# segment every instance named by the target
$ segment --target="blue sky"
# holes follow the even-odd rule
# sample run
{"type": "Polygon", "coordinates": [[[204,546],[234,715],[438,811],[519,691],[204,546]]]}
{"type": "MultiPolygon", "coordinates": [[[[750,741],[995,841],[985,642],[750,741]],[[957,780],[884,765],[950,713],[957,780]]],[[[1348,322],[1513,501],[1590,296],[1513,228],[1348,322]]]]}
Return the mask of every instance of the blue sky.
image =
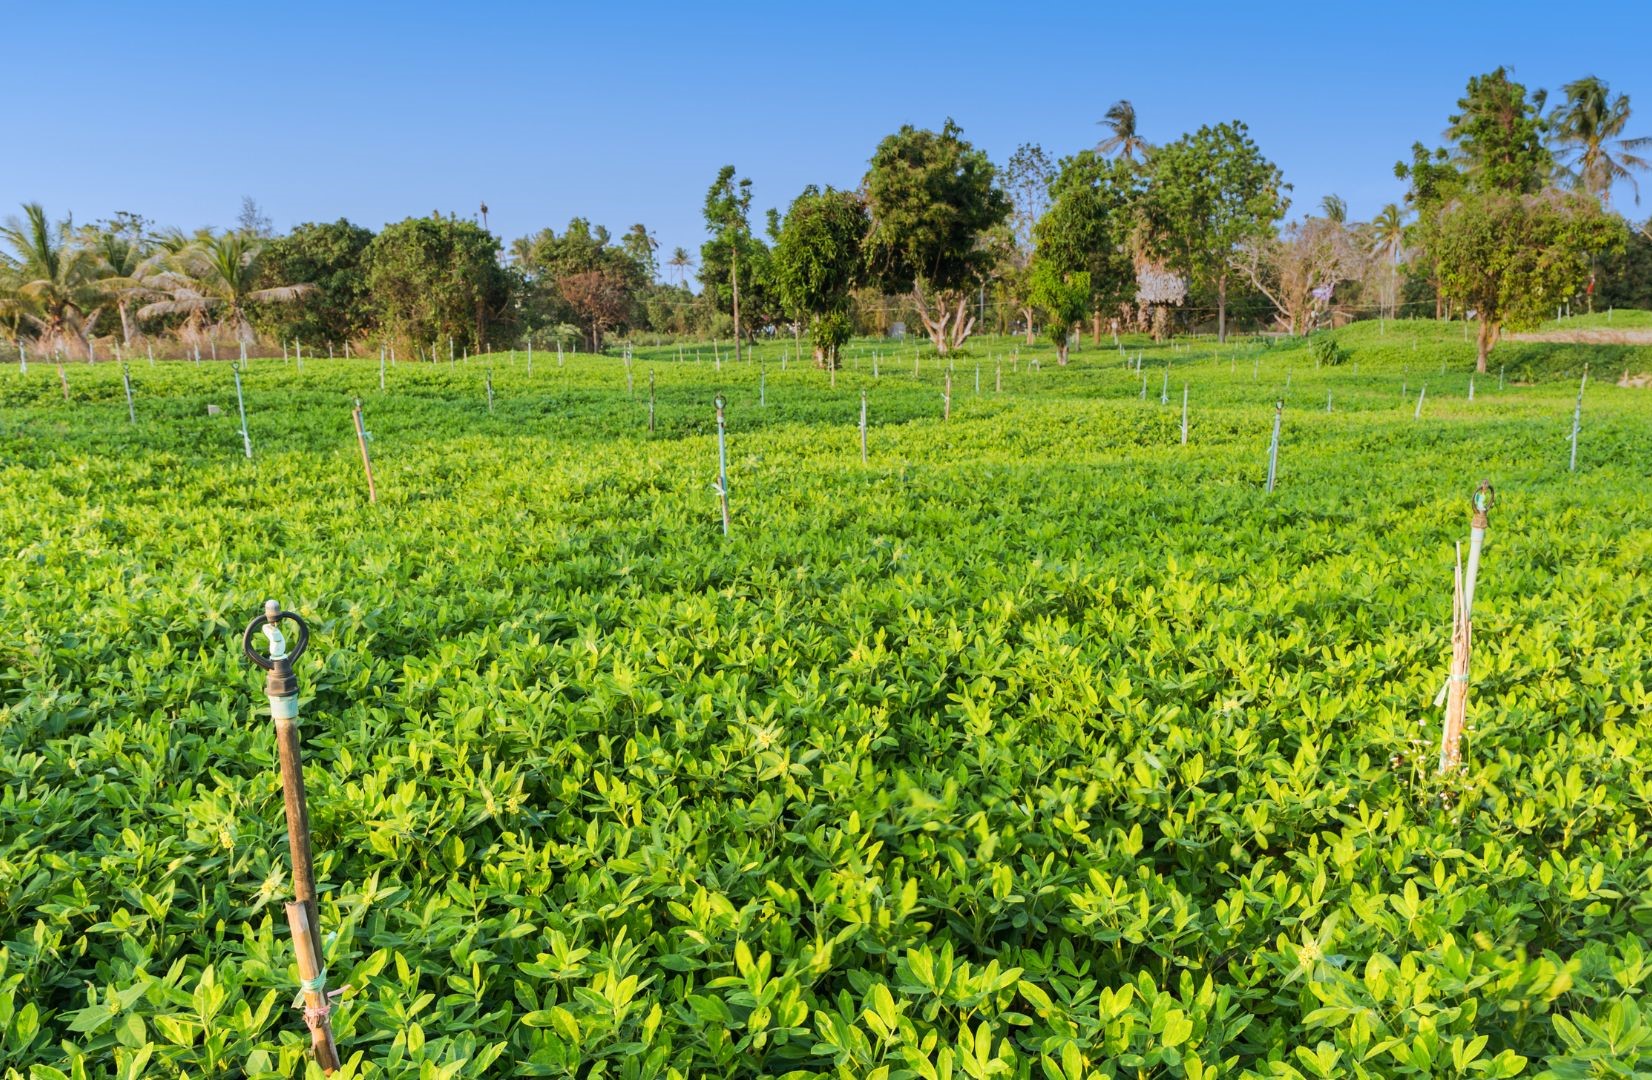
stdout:
{"type": "MultiPolygon", "coordinates": [[[[830,5],[429,3],[109,3],[0,1],[0,35],[10,42],[0,73],[21,122],[0,165],[0,214],[29,199],[86,221],[128,209],[181,228],[233,223],[243,194],[256,198],[278,227],[344,216],[371,227],[436,210],[473,214],[485,199],[491,227],[507,240],[581,214],[618,232],[640,220],[662,243],[699,249],[703,191],[725,161],[753,179],[757,206],[783,206],[807,183],[854,186],[879,138],[905,123],[936,127],[950,115],[1000,163],[1028,140],[1059,156],[1094,143],[1104,109],[1121,96],[1134,100],[1146,138],[1164,142],[1203,123],[1241,118],[1293,185],[1299,208],[1335,191],[1361,219],[1403,192],[1391,169],[1415,139],[1436,141],[1469,75],[1506,63],[1526,85],[1551,87],[1592,72],[1629,94],[1640,112],[1631,134],[1652,134],[1652,1],[1560,5],[1513,2],[1014,5],[838,2],[830,5]]],[[[1632,216],[1652,215],[1652,177],[1643,178],[1643,204],[1632,216]]]]}

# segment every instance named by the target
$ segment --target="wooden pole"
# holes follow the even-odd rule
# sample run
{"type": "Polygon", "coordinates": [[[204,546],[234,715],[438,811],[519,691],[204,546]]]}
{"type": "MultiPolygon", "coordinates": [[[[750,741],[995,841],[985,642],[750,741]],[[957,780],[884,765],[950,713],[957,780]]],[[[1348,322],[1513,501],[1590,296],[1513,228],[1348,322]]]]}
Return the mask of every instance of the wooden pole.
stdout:
{"type": "Polygon", "coordinates": [[[655,416],[656,412],[655,405],[655,375],[652,368],[649,374],[649,396],[648,429],[651,434],[655,432],[655,416]]]}
{"type": "Polygon", "coordinates": [[[308,627],[299,616],[281,610],[277,601],[269,600],[263,614],[249,625],[243,637],[243,652],[267,673],[265,691],[275,729],[295,898],[286,908],[300,975],[306,1025],[310,1029],[317,1064],[329,1074],[340,1065],[330,1023],[324,959],[316,933],[319,923],[298,722],[298,685],[291,666],[307,647],[308,627]],[[278,624],[285,619],[296,623],[299,636],[290,655],[278,624]],[[269,641],[269,658],[259,656],[252,645],[255,632],[261,629],[269,641]]]}
{"type": "Polygon", "coordinates": [[[720,500],[723,535],[728,536],[730,529],[730,519],[729,496],[726,463],[726,429],[724,409],[724,398],[720,394],[715,398],[719,470],[717,488],[720,500]]]}
{"type": "Polygon", "coordinates": [[[130,424],[136,424],[132,389],[129,372],[129,365],[122,360],[121,368],[126,400],[128,407],[130,424]]]}
{"type": "Polygon", "coordinates": [[[945,386],[943,396],[943,420],[950,420],[951,393],[952,381],[950,369],[945,375],[945,386]]]}
{"type": "Polygon", "coordinates": [[[867,442],[867,395],[863,389],[861,397],[859,428],[861,457],[864,466],[867,462],[868,457],[867,442]]]}
{"type": "Polygon", "coordinates": [[[340,1061],[330,1022],[331,1003],[326,990],[326,969],[318,961],[321,952],[305,903],[290,902],[285,905],[287,921],[294,944],[295,957],[299,973],[305,1021],[311,1035],[312,1049],[318,1066],[329,1075],[339,1067],[340,1061]]]}
{"type": "Polygon", "coordinates": [[[1442,773],[1454,771],[1461,763],[1461,740],[1465,725],[1471,642],[1471,624],[1465,601],[1465,585],[1460,542],[1457,547],[1454,577],[1451,668],[1448,680],[1441,692],[1446,707],[1439,767],[1442,773]]]}
{"type": "Polygon", "coordinates": [[[1276,482],[1278,452],[1282,417],[1283,401],[1281,400],[1276,403],[1276,410],[1269,449],[1269,455],[1266,491],[1270,493],[1274,491],[1276,482]]]}
{"type": "Polygon", "coordinates": [[[353,412],[353,421],[364,466],[364,470],[369,490],[369,503],[376,503],[376,488],[368,445],[368,438],[365,428],[361,402],[357,398],[353,412]]]}
{"type": "Polygon", "coordinates": [[[1184,392],[1183,397],[1180,436],[1181,445],[1187,445],[1188,437],[1188,386],[1184,381],[1184,392]]]}

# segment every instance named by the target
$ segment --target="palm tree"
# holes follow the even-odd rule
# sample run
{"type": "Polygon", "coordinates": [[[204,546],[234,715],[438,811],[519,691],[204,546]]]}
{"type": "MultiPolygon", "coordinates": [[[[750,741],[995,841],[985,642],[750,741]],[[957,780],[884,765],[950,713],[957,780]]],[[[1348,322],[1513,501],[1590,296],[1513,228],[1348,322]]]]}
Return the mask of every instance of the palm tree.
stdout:
{"type": "Polygon", "coordinates": [[[1321,201],[1322,214],[1327,219],[1337,224],[1346,224],[1347,218],[1347,203],[1343,198],[1335,194],[1330,194],[1323,197],[1321,201]]]}
{"type": "Polygon", "coordinates": [[[262,241],[240,232],[208,235],[180,249],[171,259],[172,269],[156,276],[155,283],[163,288],[170,299],[153,302],[140,309],[138,315],[141,320],[183,312],[198,320],[212,315],[217,326],[228,324],[238,340],[249,343],[255,340],[246,309],[250,303],[286,303],[296,301],[314,288],[309,284],[296,284],[256,289],[262,241]]]}
{"type": "Polygon", "coordinates": [[[155,299],[163,295],[154,279],[162,270],[166,251],[152,252],[145,250],[146,245],[111,231],[100,230],[90,236],[87,246],[96,260],[95,270],[100,287],[113,297],[121,323],[123,345],[130,346],[138,328],[131,307],[133,301],[155,299]]]}
{"type": "Polygon", "coordinates": [[[1385,285],[1390,294],[1388,301],[1388,314],[1392,317],[1394,312],[1398,280],[1398,267],[1403,261],[1405,252],[1404,245],[1405,224],[1403,210],[1395,203],[1389,203],[1375,216],[1370,224],[1370,254],[1381,257],[1390,268],[1389,280],[1385,285]]]}
{"type": "Polygon", "coordinates": [[[1638,206],[1639,190],[1632,172],[1652,168],[1652,163],[1633,152],[1652,146],[1652,137],[1623,138],[1623,133],[1631,113],[1628,96],[1620,93],[1613,98],[1607,84],[1594,75],[1565,84],[1566,101],[1556,109],[1551,121],[1554,139],[1564,164],[1566,174],[1575,187],[1596,195],[1609,207],[1612,187],[1619,180],[1628,181],[1638,206]]]}
{"type": "Polygon", "coordinates": [[[1138,135],[1136,110],[1130,100],[1121,99],[1108,108],[1103,120],[1096,122],[1111,132],[1097,147],[1098,152],[1107,155],[1117,155],[1134,162],[1139,154],[1144,161],[1152,148],[1138,135]]]}
{"type": "Polygon", "coordinates": [[[686,288],[686,280],[688,271],[694,264],[693,258],[685,248],[678,246],[674,248],[672,256],[668,261],[668,265],[673,268],[679,280],[679,285],[686,288]]]}
{"type": "Polygon", "coordinates": [[[85,343],[94,329],[104,296],[96,280],[94,260],[87,251],[71,243],[72,223],[68,220],[53,224],[40,203],[24,203],[24,220],[11,216],[0,230],[0,238],[10,250],[0,252],[0,261],[13,283],[1,305],[14,321],[26,321],[35,327],[42,348],[65,346],[71,338],[85,343]]]}

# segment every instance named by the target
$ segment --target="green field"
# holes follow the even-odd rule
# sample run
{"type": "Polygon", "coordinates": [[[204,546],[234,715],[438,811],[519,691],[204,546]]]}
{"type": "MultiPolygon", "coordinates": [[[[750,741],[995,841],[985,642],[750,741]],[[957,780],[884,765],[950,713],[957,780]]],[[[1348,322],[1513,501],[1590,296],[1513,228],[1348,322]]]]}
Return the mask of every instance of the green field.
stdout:
{"type": "Polygon", "coordinates": [[[274,596],[314,625],[299,671],[322,916],[346,1076],[1341,1077],[1635,1076],[1652,1071],[1652,636],[1652,392],[1611,385],[1624,368],[1652,369],[1648,348],[1503,344],[1468,401],[1472,349],[1458,324],[1361,324],[1341,332],[1349,362],[1318,369],[1303,342],[1086,345],[1061,369],[1048,347],[979,339],[953,361],[951,419],[941,419],[946,362],[908,345],[857,342],[835,383],[769,343],[744,365],[638,344],[629,372],[620,356],[495,355],[456,365],[393,365],[380,392],[377,361],[255,361],[243,375],[254,461],[244,459],[229,364],[133,364],[133,425],[116,365],[52,365],[0,369],[0,1053],[8,1077],[295,1075],[307,1049],[281,902],[291,895],[282,808],[261,678],[239,654],[240,630],[274,596]],[[1439,689],[1447,674],[1453,542],[1467,537],[1469,491],[1486,476],[1499,490],[1480,578],[1465,769],[1438,777],[1439,689]],[[712,396],[727,395],[732,535],[720,535],[712,396]],[[371,434],[379,501],[369,506],[349,409],[359,396],[371,434]],[[1576,473],[1567,472],[1576,376],[1591,362],[1576,473]],[[1262,490],[1275,399],[1285,400],[1277,491],[1262,490]],[[856,430],[862,390],[870,406],[867,463],[856,430]],[[1190,400],[1190,442],[1178,444],[1182,387],[1190,400]]]}

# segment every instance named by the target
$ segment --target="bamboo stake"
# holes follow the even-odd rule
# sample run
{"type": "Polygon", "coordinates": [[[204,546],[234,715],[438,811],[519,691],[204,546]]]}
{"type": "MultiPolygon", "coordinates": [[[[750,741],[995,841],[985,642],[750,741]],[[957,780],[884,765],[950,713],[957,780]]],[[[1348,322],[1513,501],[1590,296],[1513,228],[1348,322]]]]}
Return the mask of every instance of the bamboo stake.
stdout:
{"type": "MultiPolygon", "coordinates": [[[[1584,386],[1589,386],[1589,365],[1583,365],[1583,381],[1578,382],[1578,405],[1571,413],[1571,464],[1566,465],[1566,472],[1578,472],[1578,433],[1583,430],[1583,394],[1584,386]]],[[[58,368],[59,372],[64,368],[58,368]]]]}
{"type": "Polygon", "coordinates": [[[652,368],[649,373],[649,398],[648,429],[651,434],[655,432],[655,375],[652,368]]]}
{"type": "Polygon", "coordinates": [[[245,456],[251,461],[253,454],[247,425],[240,373],[240,365],[237,361],[232,366],[237,395],[238,408],[241,424],[241,433],[243,437],[245,456]]]}
{"type": "Polygon", "coordinates": [[[945,386],[943,396],[943,420],[949,420],[952,395],[951,391],[952,383],[952,374],[950,370],[945,375],[945,386]]]}
{"type": "Polygon", "coordinates": [[[132,389],[129,371],[129,364],[122,360],[121,368],[126,400],[129,413],[129,422],[134,425],[136,424],[132,389]]]}
{"type": "Polygon", "coordinates": [[[725,537],[730,534],[730,522],[729,494],[726,465],[726,429],[724,408],[726,403],[720,393],[715,399],[717,432],[719,472],[716,486],[720,501],[723,533],[725,537]]]}
{"type": "Polygon", "coordinates": [[[866,391],[862,390],[861,397],[859,428],[861,457],[864,466],[868,459],[867,438],[867,398],[866,391]]]}
{"type": "Polygon", "coordinates": [[[324,1073],[330,1074],[339,1067],[340,1062],[330,1023],[331,1004],[326,988],[326,969],[318,963],[320,948],[309,922],[306,905],[298,902],[288,902],[285,907],[289,930],[293,939],[296,963],[299,971],[305,1023],[311,1034],[312,1049],[317,1063],[324,1073]]]}
{"type": "Polygon", "coordinates": [[[376,505],[376,488],[373,470],[368,447],[368,434],[365,430],[362,406],[358,397],[353,412],[353,421],[363,462],[365,474],[369,490],[369,502],[376,505]]]}
{"type": "Polygon", "coordinates": [[[1275,487],[1277,472],[1277,461],[1282,417],[1283,401],[1279,399],[1276,403],[1276,410],[1269,449],[1269,455],[1266,491],[1272,493],[1275,487]]]}
{"type": "Polygon", "coordinates": [[[1461,763],[1461,739],[1465,724],[1471,641],[1471,626],[1465,602],[1465,585],[1460,541],[1457,548],[1454,572],[1452,651],[1450,675],[1434,704],[1445,703],[1445,711],[1439,769],[1443,773],[1454,771],[1461,763]]]}
{"type": "Polygon", "coordinates": [[[1180,437],[1181,445],[1187,445],[1188,437],[1188,386],[1184,381],[1180,437]]]}

